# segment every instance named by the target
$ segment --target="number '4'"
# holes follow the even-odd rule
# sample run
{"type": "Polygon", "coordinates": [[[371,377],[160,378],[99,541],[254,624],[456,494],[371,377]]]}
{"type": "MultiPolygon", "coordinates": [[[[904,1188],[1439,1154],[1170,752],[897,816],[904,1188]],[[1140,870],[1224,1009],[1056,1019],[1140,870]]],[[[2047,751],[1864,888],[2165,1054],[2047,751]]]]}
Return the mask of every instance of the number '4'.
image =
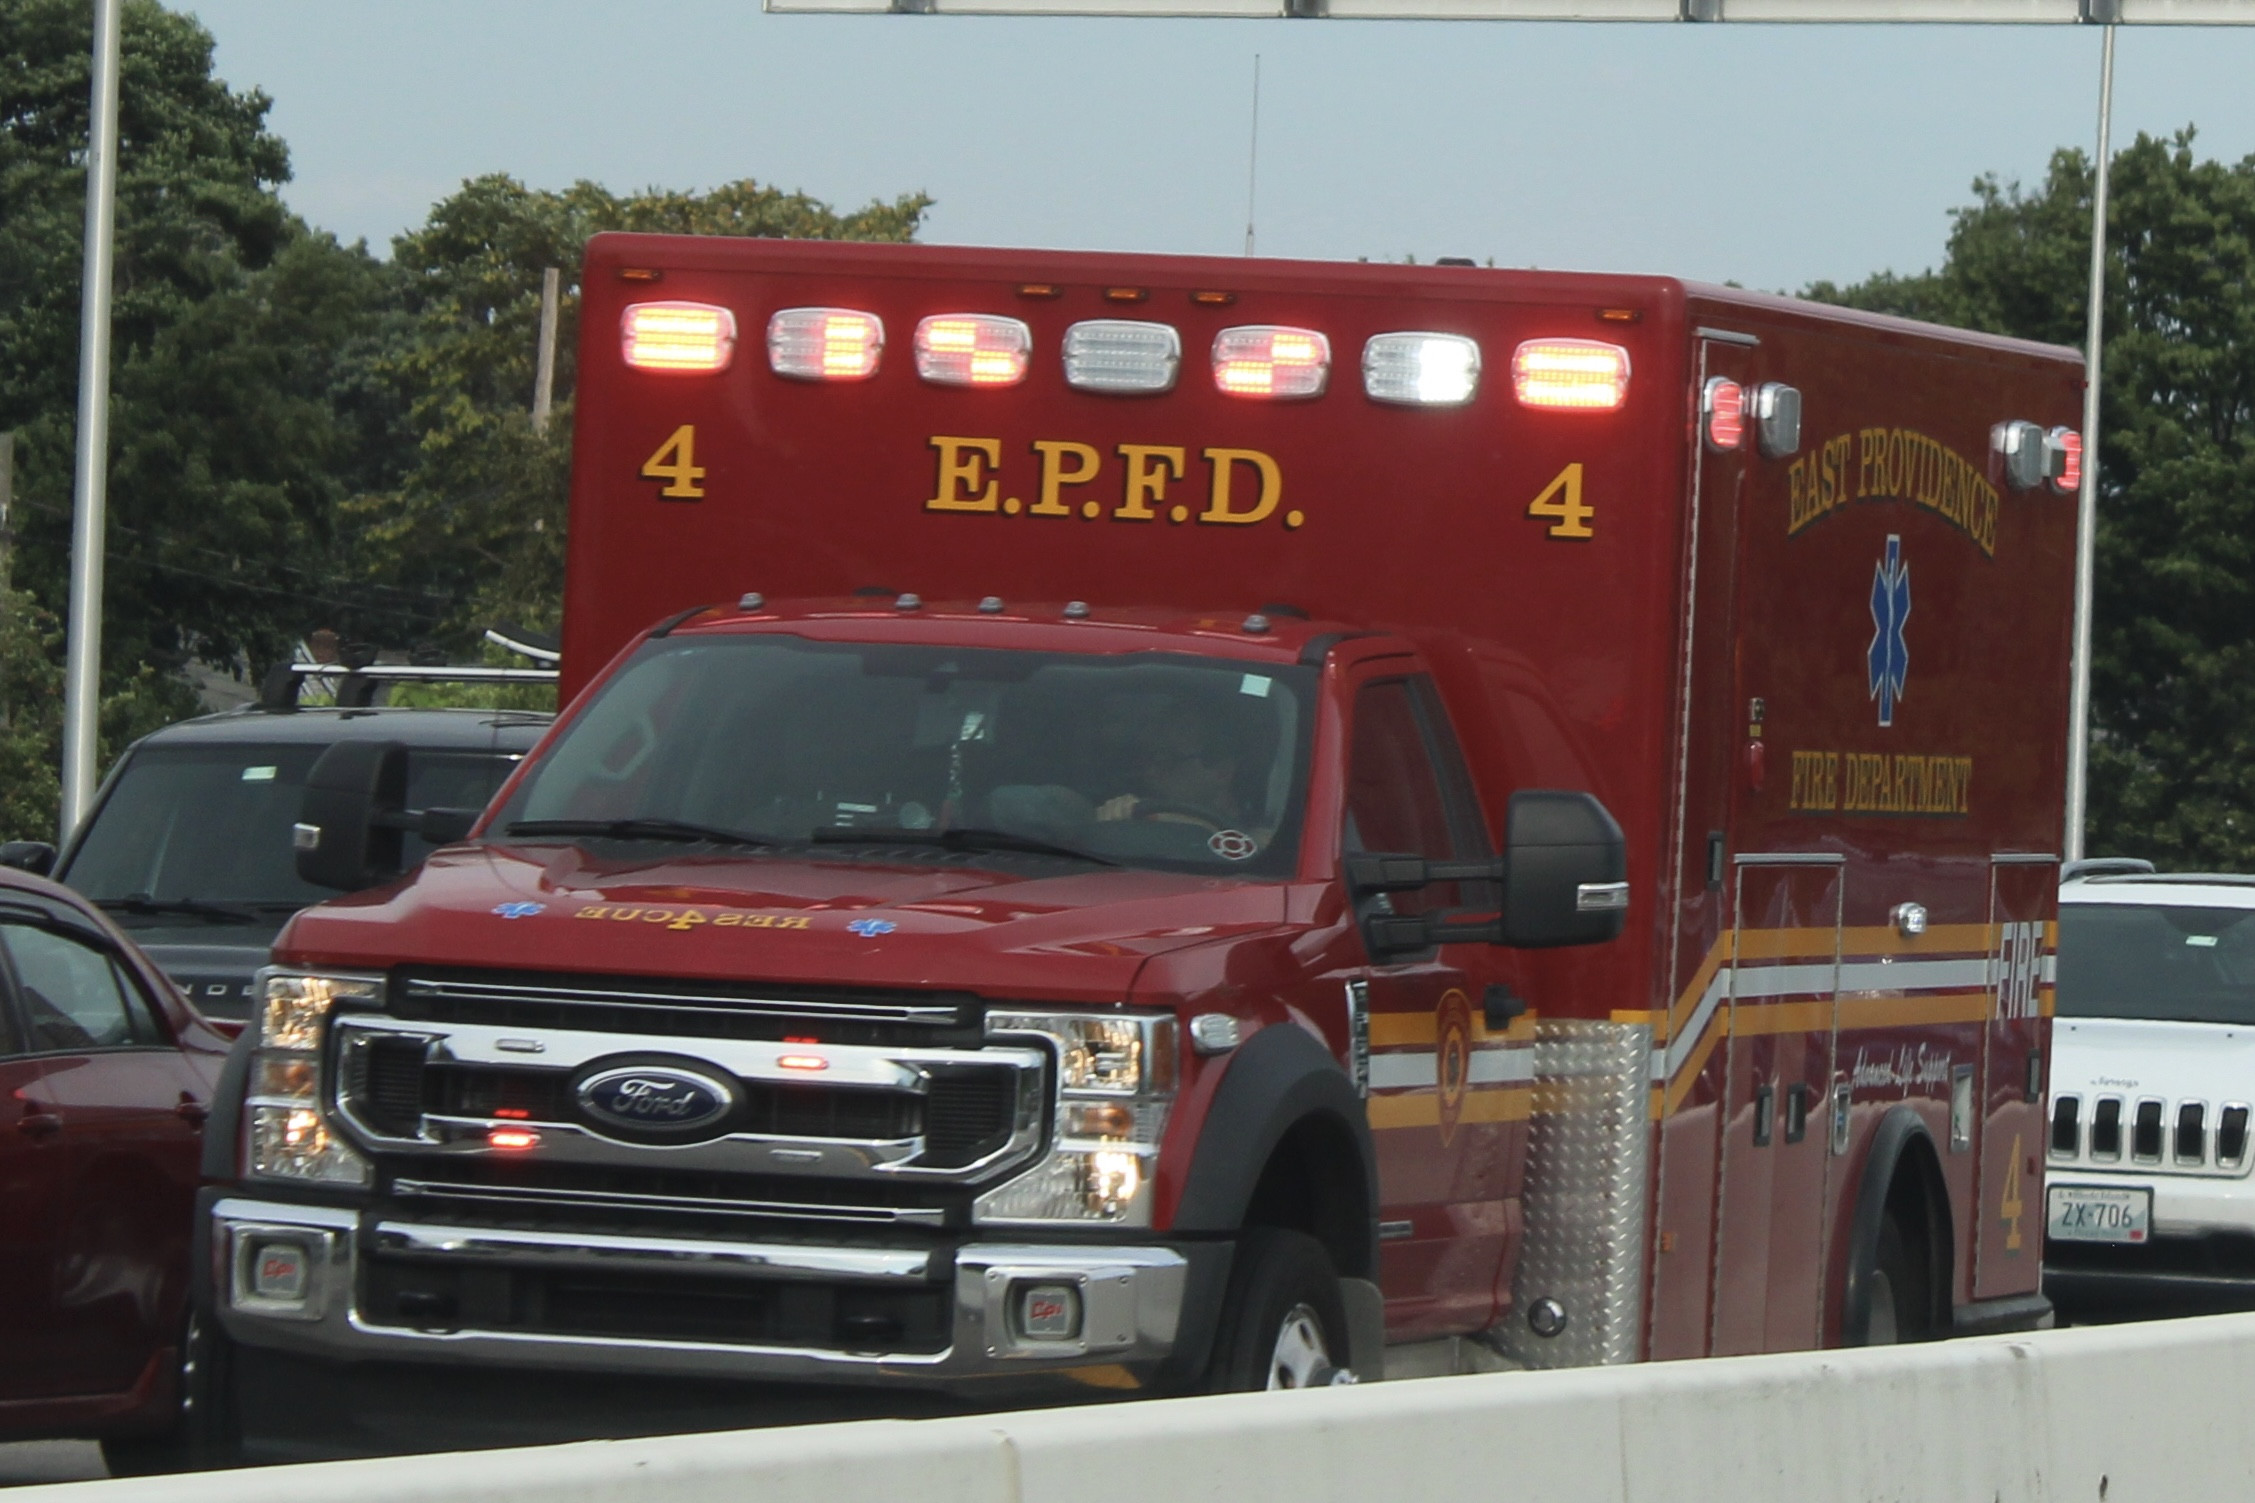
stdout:
{"type": "Polygon", "coordinates": [[[706,495],[702,484],[707,472],[695,464],[695,426],[685,423],[676,429],[645,462],[640,472],[642,478],[669,482],[659,493],[663,499],[701,499],[706,495]]]}
{"type": "Polygon", "coordinates": [[[1595,537],[1590,525],[1595,510],[1582,502],[1583,465],[1577,461],[1565,467],[1527,508],[1527,516],[1553,519],[1546,535],[1553,538],[1585,540],[1595,537]]]}

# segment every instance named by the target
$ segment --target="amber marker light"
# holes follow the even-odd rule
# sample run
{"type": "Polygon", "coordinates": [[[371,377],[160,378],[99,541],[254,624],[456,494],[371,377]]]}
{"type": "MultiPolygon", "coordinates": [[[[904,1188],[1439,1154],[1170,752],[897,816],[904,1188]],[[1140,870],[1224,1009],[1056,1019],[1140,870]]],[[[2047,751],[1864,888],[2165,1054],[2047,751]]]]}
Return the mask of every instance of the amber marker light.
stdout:
{"type": "Polygon", "coordinates": [[[697,374],[724,371],[731,362],[738,332],[734,316],[727,308],[687,302],[658,302],[629,305],[622,315],[622,344],[625,363],[637,369],[660,372],[697,374]]]}
{"type": "Polygon", "coordinates": [[[1523,406],[1563,410],[1612,411],[1624,405],[1630,377],[1630,359],[1627,349],[1599,341],[1579,339],[1541,339],[1520,343],[1511,362],[1516,398],[1523,406]]]}

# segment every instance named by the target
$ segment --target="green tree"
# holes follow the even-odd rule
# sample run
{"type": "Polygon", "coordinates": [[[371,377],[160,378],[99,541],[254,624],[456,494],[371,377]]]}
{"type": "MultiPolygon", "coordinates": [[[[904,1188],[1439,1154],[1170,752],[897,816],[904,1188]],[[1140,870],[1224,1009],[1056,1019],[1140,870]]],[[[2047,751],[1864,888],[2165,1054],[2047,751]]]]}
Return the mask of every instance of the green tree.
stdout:
{"type": "Polygon", "coordinates": [[[560,606],[578,300],[576,278],[582,247],[591,235],[608,230],[900,242],[912,239],[931,200],[919,193],[841,213],[817,200],[743,180],[700,194],[660,190],[619,197],[588,181],[561,191],[533,190],[504,175],[468,180],[459,192],[435,206],[423,226],[395,240],[393,262],[406,286],[415,337],[394,347],[383,371],[394,381],[413,436],[413,457],[397,485],[365,494],[348,507],[376,581],[403,588],[412,583],[445,596],[453,638],[463,642],[496,618],[553,628],[560,606]],[[563,271],[554,415],[544,432],[530,424],[542,276],[548,266],[563,271]]]}
{"type": "MultiPolygon", "coordinates": [[[[2166,140],[2143,135],[2114,159],[2110,197],[2101,410],[2088,847],[2095,852],[2147,855],[2169,868],[2255,869],[2255,155],[2233,164],[2196,157],[2190,128],[2166,140]]],[[[2061,150],[2038,189],[1978,179],[1973,203],[1955,212],[1942,266],[1913,276],[1883,273],[1851,287],[1815,284],[1805,295],[1868,309],[2075,346],[2083,341],[2093,172],[2083,153],[2061,150]]]]}

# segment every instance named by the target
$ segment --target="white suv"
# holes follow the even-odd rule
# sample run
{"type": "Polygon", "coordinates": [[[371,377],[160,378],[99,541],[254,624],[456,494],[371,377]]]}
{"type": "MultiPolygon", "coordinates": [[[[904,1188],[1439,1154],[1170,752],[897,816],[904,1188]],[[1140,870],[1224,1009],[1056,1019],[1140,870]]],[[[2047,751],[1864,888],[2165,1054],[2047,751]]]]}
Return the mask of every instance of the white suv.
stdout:
{"type": "Polygon", "coordinates": [[[2255,1155],[2249,1152],[2255,1085],[2255,875],[2158,875],[2144,862],[2102,861],[2071,866],[2061,889],[2048,1151],[2045,1291],[2069,1318],[2255,1307],[2255,1155]]]}

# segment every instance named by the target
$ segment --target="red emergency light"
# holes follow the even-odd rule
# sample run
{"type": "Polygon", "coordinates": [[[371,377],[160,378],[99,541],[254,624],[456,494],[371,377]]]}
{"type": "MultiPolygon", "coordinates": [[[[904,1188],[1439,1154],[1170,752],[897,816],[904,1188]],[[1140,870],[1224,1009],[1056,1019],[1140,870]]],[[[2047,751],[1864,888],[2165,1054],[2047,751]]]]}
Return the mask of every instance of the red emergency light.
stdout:
{"type": "Polygon", "coordinates": [[[768,321],[767,340],[771,370],[777,375],[800,380],[864,380],[876,374],[884,345],[884,327],[878,316],[858,310],[818,307],[780,309],[768,321]]]}
{"type": "Polygon", "coordinates": [[[540,1136],[537,1131],[518,1128],[496,1128],[489,1131],[487,1139],[489,1148],[507,1151],[522,1151],[538,1146],[540,1136]]]}
{"type": "Polygon", "coordinates": [[[1630,377],[1630,358],[1627,349],[1601,341],[1573,338],[1529,340],[1518,346],[1511,362],[1516,399],[1525,407],[1591,411],[1614,411],[1624,405],[1630,377]]]}
{"type": "Polygon", "coordinates": [[[780,1055],[777,1059],[777,1064],[781,1069],[806,1072],[817,1072],[829,1069],[829,1062],[826,1057],[820,1055],[795,1053],[780,1055]]]}
{"type": "Polygon", "coordinates": [[[1281,326],[1238,326],[1222,330],[1215,338],[1211,355],[1216,386],[1226,394],[1262,398],[1310,398],[1322,395],[1327,385],[1331,356],[1328,337],[1314,330],[1281,326]]]}
{"type": "Polygon", "coordinates": [[[1031,329],[1020,320],[995,315],[947,314],[921,319],[915,334],[915,354],[919,377],[934,384],[983,387],[1015,385],[1024,379],[1031,352],[1031,329]]]}
{"type": "Polygon", "coordinates": [[[724,371],[731,362],[738,331],[733,313],[724,307],[688,302],[657,302],[628,305],[622,316],[621,330],[624,361],[633,368],[650,371],[697,374],[724,371]]]}
{"type": "Polygon", "coordinates": [[[2076,494],[2081,487],[2083,460],[2083,441],[2079,431],[2070,428],[2056,427],[2046,436],[2052,452],[2052,461],[2049,467],[2053,472],[2051,482],[2054,489],[2063,494],[2076,494]]]}
{"type": "Polygon", "coordinates": [[[1744,388],[1737,382],[1726,377],[1713,377],[1706,382],[1703,391],[1704,433],[1707,444],[1716,451],[1729,452],[1740,448],[1745,435],[1746,401],[1744,388]]]}

